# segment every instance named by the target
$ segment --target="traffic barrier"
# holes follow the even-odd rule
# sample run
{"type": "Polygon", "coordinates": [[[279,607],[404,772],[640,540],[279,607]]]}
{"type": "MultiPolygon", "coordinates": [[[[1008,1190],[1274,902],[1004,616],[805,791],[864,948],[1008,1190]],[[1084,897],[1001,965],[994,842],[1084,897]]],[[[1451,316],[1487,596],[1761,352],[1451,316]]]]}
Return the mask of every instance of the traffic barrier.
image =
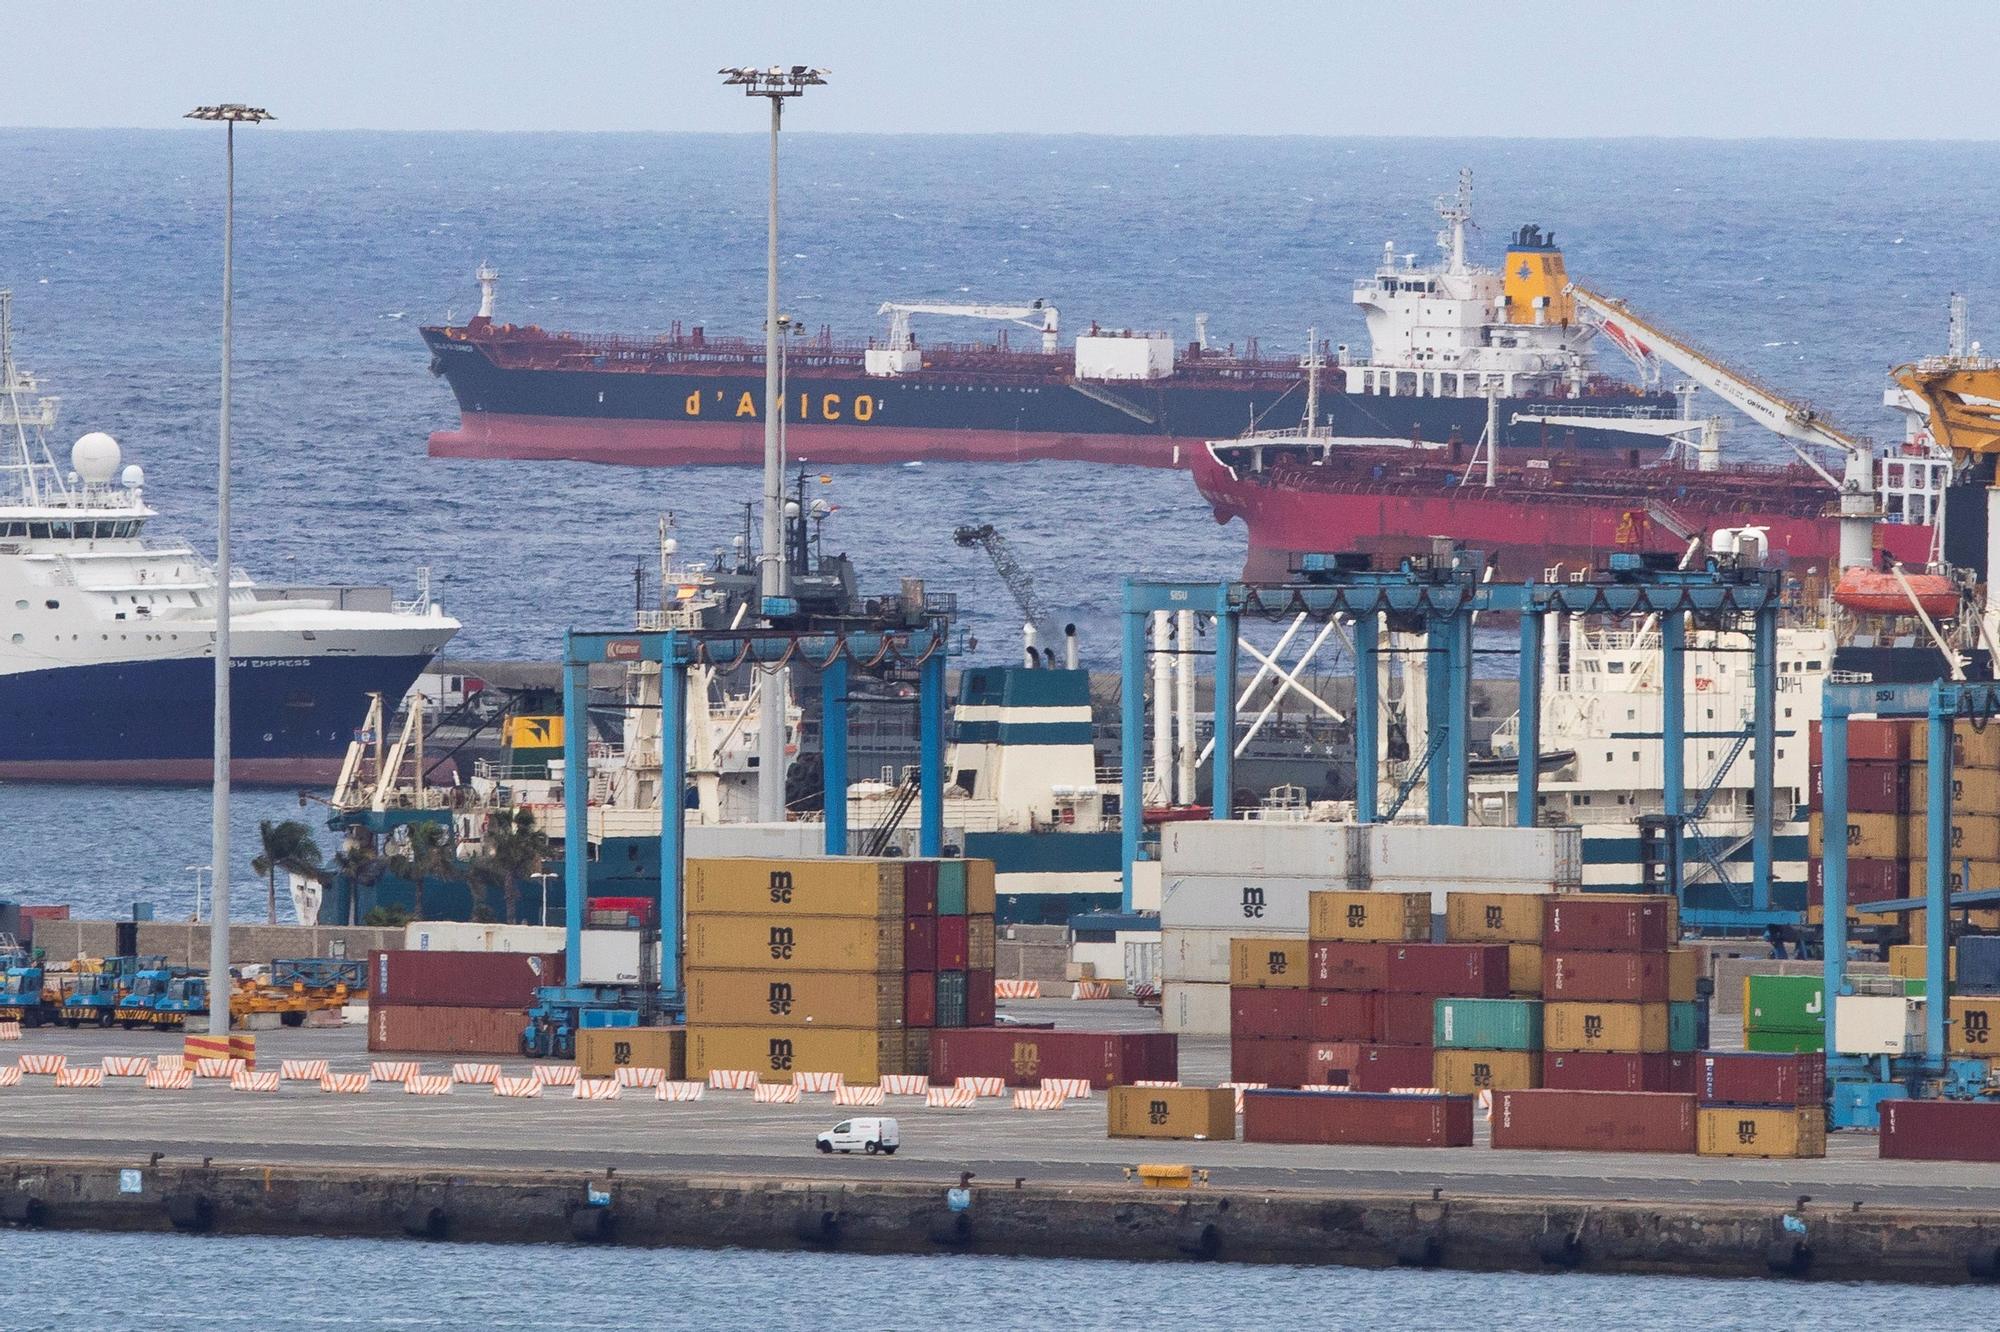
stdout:
{"type": "Polygon", "coordinates": [[[408,1079],[403,1084],[404,1094],[420,1096],[440,1096],[452,1094],[454,1085],[450,1076],[419,1074],[408,1079]]]}
{"type": "Polygon", "coordinates": [[[1054,1110],[1062,1108],[1066,1099],[1061,1092],[1047,1089],[1016,1089],[1012,1096],[1012,1107],[1017,1110],[1054,1110]]]}
{"type": "Polygon", "coordinates": [[[995,991],[996,999],[1039,999],[1041,995],[1041,986],[1038,980],[1019,980],[997,979],[995,983],[995,991]]]}
{"type": "Polygon", "coordinates": [[[511,1077],[501,1076],[493,1082],[494,1096],[524,1099],[534,1099],[542,1097],[544,1084],[533,1077],[511,1077]]]}
{"type": "Polygon", "coordinates": [[[656,1089],[656,1100],[674,1102],[689,1102],[702,1100],[707,1089],[707,1083],[696,1081],[663,1081],[656,1089]]]}
{"type": "Polygon", "coordinates": [[[1042,1090],[1056,1092],[1066,1099],[1092,1099],[1093,1090],[1089,1079],[1043,1077],[1040,1085],[1042,1090]]]}
{"type": "Polygon", "coordinates": [[[368,1075],[357,1073],[329,1073],[320,1079],[319,1087],[323,1093],[344,1095],[365,1094],[370,1090],[372,1080],[368,1075]]]}
{"type": "Polygon", "coordinates": [[[933,1087],[928,1090],[925,1105],[929,1108],[970,1108],[975,1104],[978,1098],[971,1089],[962,1086],[949,1088],[933,1087]]]}
{"type": "Polygon", "coordinates": [[[20,1085],[22,1075],[22,1071],[17,1065],[0,1068],[0,1087],[11,1087],[20,1085]]]}
{"type": "Polygon", "coordinates": [[[151,1061],[143,1056],[107,1056],[102,1059],[102,1071],[107,1078],[144,1078],[151,1069],[151,1061]]]}
{"type": "Polygon", "coordinates": [[[1443,1094],[1437,1087],[1392,1087],[1389,1094],[1404,1095],[1419,1095],[1434,1096],[1443,1094]]]}
{"type": "Polygon", "coordinates": [[[1112,996],[1112,986],[1107,982],[1088,981],[1075,983],[1072,1000],[1109,1000],[1112,996]]]}
{"type": "Polygon", "coordinates": [[[1178,1088],[1182,1086],[1180,1080],[1137,1080],[1128,1085],[1143,1088],[1178,1088]]]}
{"type": "Polygon", "coordinates": [[[976,1098],[997,1098],[1003,1096],[1006,1090],[1004,1078],[994,1076],[965,1076],[957,1079],[956,1086],[962,1089],[969,1089],[976,1098]]]}
{"type": "Polygon", "coordinates": [[[573,1087],[578,1082],[578,1069],[573,1065],[536,1065],[533,1070],[533,1077],[546,1086],[573,1087]]]}
{"type": "Polygon", "coordinates": [[[65,1067],[55,1075],[54,1085],[59,1088],[89,1088],[102,1087],[104,1080],[104,1073],[102,1067],[65,1067]]]}
{"type": "Polygon", "coordinates": [[[231,1079],[237,1073],[244,1070],[243,1060],[232,1058],[201,1058],[196,1061],[193,1072],[197,1078],[208,1079],[231,1079]]]}
{"type": "Polygon", "coordinates": [[[0,1022],[0,1041],[20,1041],[22,1029],[18,1021],[0,1022]]]}
{"type": "Polygon", "coordinates": [[[1307,1084],[1297,1089],[1308,1092],[1330,1094],[1344,1094],[1352,1089],[1346,1086],[1327,1084],[1307,1084]]]}
{"type": "Polygon", "coordinates": [[[483,1063],[454,1063],[450,1075],[453,1083],[476,1086],[492,1086],[500,1075],[500,1069],[497,1064],[483,1063]]]}
{"type": "Polygon", "coordinates": [[[1493,1098],[1491,1089],[1479,1089],[1476,1093],[1475,1105],[1481,1119],[1490,1121],[1493,1113],[1493,1098]]]}
{"type": "Polygon", "coordinates": [[[232,1077],[230,1085],[232,1091],[245,1092],[274,1093],[280,1090],[281,1077],[277,1073],[243,1070],[238,1072],[232,1077]]]}
{"type": "Polygon", "coordinates": [[[800,1072],[794,1074],[793,1083],[804,1093],[828,1093],[837,1092],[844,1084],[844,1075],[837,1072],[800,1072]]]}
{"type": "Polygon", "coordinates": [[[185,1055],[181,1053],[163,1053],[154,1056],[154,1066],[157,1070],[169,1072],[178,1072],[188,1069],[188,1064],[185,1055]]]}
{"type": "Polygon", "coordinates": [[[372,1081],[406,1083],[411,1079],[422,1075],[422,1067],[420,1063],[407,1061],[375,1061],[371,1063],[369,1075],[372,1081]]]}
{"type": "Polygon", "coordinates": [[[733,1070],[711,1069],[708,1078],[708,1086],[713,1089],[722,1090],[753,1090],[759,1086],[759,1074],[753,1070],[733,1070]]]}
{"type": "Polygon", "coordinates": [[[282,1060],[279,1077],[285,1081],[319,1082],[328,1076],[329,1070],[327,1060],[282,1060]]]}
{"type": "Polygon", "coordinates": [[[1256,1082],[1225,1082],[1218,1084],[1219,1088],[1232,1090],[1234,1094],[1236,1114],[1243,1113],[1245,1092],[1251,1090],[1264,1090],[1268,1088],[1268,1083],[1256,1082]]]}
{"type": "Polygon", "coordinates": [[[884,1075],[878,1084],[885,1095],[908,1096],[926,1096],[930,1089],[929,1080],[926,1075],[884,1075]]]}
{"type": "Polygon", "coordinates": [[[35,1076],[57,1076],[68,1066],[66,1056],[59,1054],[22,1054],[19,1059],[18,1067],[24,1075],[35,1076]]]}
{"type": "Polygon", "coordinates": [[[255,1034],[241,1033],[226,1033],[217,1035],[184,1035],[182,1044],[184,1056],[189,1059],[212,1058],[232,1058],[241,1060],[246,1068],[255,1070],[255,1034]]]}
{"type": "Polygon", "coordinates": [[[760,1083],[753,1090],[752,1098],[754,1102],[768,1104],[795,1104],[799,1102],[801,1093],[800,1089],[796,1084],[760,1083]]]}
{"type": "Polygon", "coordinates": [[[884,1088],[880,1086],[848,1086],[843,1084],[833,1090],[833,1104],[837,1106],[855,1106],[866,1107],[883,1105],[885,1098],[884,1088]]]}
{"type": "Polygon", "coordinates": [[[595,1078],[578,1078],[573,1085],[572,1099],[591,1101],[621,1099],[622,1086],[615,1079],[595,1078]]]}
{"type": "Polygon", "coordinates": [[[149,1090],[182,1091],[191,1089],[194,1081],[193,1071],[184,1068],[178,1069],[163,1069],[157,1067],[146,1076],[145,1087],[149,1090]]]}
{"type": "Polygon", "coordinates": [[[657,1067],[639,1067],[625,1066],[615,1069],[615,1078],[621,1087],[648,1089],[658,1087],[665,1082],[666,1069],[657,1067]]]}

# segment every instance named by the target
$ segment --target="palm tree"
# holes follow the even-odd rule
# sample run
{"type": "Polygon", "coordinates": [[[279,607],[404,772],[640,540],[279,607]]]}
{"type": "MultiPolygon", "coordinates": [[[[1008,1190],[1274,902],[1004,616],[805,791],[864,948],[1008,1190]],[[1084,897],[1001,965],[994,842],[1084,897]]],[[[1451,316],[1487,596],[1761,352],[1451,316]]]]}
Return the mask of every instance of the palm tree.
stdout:
{"type": "Polygon", "coordinates": [[[269,924],[278,924],[275,880],[280,870],[303,877],[322,878],[324,873],[322,852],[307,825],[294,819],[276,823],[265,819],[259,823],[260,852],[251,862],[252,871],[267,878],[269,924]]]}
{"type": "Polygon", "coordinates": [[[414,912],[417,919],[424,919],[424,895],[427,878],[449,876],[458,865],[450,847],[448,829],[437,823],[426,821],[404,825],[404,851],[390,857],[389,865],[392,872],[412,883],[414,912]]]}
{"type": "Polygon", "coordinates": [[[335,870],[346,877],[352,886],[349,895],[349,924],[354,925],[361,890],[371,888],[378,883],[388,869],[387,860],[378,850],[371,836],[356,828],[347,844],[334,853],[333,863],[335,870]]]}
{"type": "Polygon", "coordinates": [[[552,851],[551,841],[527,809],[516,808],[510,813],[501,813],[489,823],[482,860],[486,862],[488,878],[502,888],[506,921],[518,920],[522,882],[542,870],[552,851]]]}

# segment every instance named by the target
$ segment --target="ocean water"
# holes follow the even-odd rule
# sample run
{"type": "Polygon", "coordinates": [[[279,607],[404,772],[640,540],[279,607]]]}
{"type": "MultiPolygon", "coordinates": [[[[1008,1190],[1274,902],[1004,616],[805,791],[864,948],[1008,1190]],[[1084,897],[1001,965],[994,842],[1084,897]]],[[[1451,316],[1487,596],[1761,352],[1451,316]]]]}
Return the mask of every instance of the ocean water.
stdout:
{"type": "Polygon", "coordinates": [[[1028,1330],[1144,1327],[1189,1318],[1228,1329],[1295,1325],[1303,1310],[1338,1311],[1340,1326],[1455,1332],[1473,1325],[1496,1332],[1593,1332],[1604,1327],[1829,1330],[1866,1326],[1990,1327],[1995,1297],[1984,1289],[1648,1277],[1146,1264],[1068,1260],[437,1244],[402,1241],[27,1232],[8,1236],[8,1327],[23,1332],[142,1326],[155,1332],[268,1327],[530,1330],[736,1326],[843,1331],[952,1326],[1028,1330]],[[422,1265],[422,1283],[411,1285],[412,1263],[422,1265]]]}
{"type": "MultiPolygon", "coordinates": [[[[1798,142],[827,136],[787,132],[782,275],[787,310],[845,336],[876,331],[881,300],[1052,300],[1066,323],[1168,328],[1185,341],[1205,311],[1212,339],[1287,353],[1314,327],[1337,342],[1366,343],[1348,291],[1392,239],[1399,252],[1433,253],[1433,197],[1475,171],[1476,257],[1493,263],[1515,225],[1553,226],[1575,277],[1628,299],[1724,358],[1884,439],[1902,430],[1879,402],[1887,366],[1943,347],[1948,293],[1970,294],[1975,334],[2000,303],[2000,257],[1987,242],[2000,190],[2000,146],[1798,142]]],[[[652,561],[656,514],[673,509],[688,553],[727,541],[758,484],[751,470],[429,460],[425,436],[457,419],[449,389],[429,373],[417,325],[477,308],[472,270],[484,258],[501,269],[500,317],[553,327],[645,333],[681,323],[752,334],[761,323],[764,161],[758,136],[311,133],[268,129],[239,134],[235,433],[238,560],[262,580],[391,582],[407,594],[426,565],[440,600],[466,624],[453,655],[551,658],[564,628],[623,624],[634,563],[652,561]]],[[[0,131],[0,283],[15,290],[18,356],[63,398],[61,437],[108,429],[145,468],[166,528],[210,544],[219,306],[221,147],[210,133],[175,131],[0,131]]],[[[1052,607],[1080,624],[1092,663],[1114,662],[1118,581],[1127,574],[1224,576],[1241,567],[1242,530],[1217,526],[1183,475],[1036,463],[837,468],[828,543],[854,555],[871,587],[913,574],[954,593],[991,657],[1012,653],[1014,612],[982,554],[951,545],[955,524],[992,521],[1010,536],[1052,607]]],[[[116,787],[47,794],[0,786],[0,894],[108,910],[139,895],[168,902],[206,851],[204,795],[138,796],[116,787]]],[[[1744,421],[1725,444],[1738,457],[1776,456],[1744,421]]],[[[929,338],[976,336],[983,327],[930,319],[929,338]]],[[[297,810],[294,796],[258,796],[252,810],[297,810]]]]}

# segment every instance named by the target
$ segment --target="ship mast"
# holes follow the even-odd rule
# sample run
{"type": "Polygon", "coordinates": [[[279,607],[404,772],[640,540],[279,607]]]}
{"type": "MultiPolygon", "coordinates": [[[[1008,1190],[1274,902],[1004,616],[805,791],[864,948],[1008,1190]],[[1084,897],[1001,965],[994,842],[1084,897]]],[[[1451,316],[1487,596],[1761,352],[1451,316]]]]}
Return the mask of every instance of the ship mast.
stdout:
{"type": "Polygon", "coordinates": [[[1305,416],[1305,433],[1309,439],[1317,435],[1319,426],[1319,373],[1326,361],[1320,350],[1316,327],[1311,327],[1308,332],[1307,351],[1300,364],[1307,371],[1307,398],[1305,416]]]}
{"type": "Polygon", "coordinates": [[[11,318],[12,290],[0,289],[0,426],[11,434],[10,460],[0,465],[0,470],[16,470],[21,474],[20,491],[22,503],[33,507],[44,503],[39,474],[44,467],[60,493],[60,481],[47,450],[46,433],[54,425],[57,399],[39,394],[36,379],[20,370],[14,361],[11,318]],[[36,401],[32,416],[24,403],[24,396],[33,395],[36,401]],[[38,447],[43,456],[38,460],[35,455],[38,447]]]}

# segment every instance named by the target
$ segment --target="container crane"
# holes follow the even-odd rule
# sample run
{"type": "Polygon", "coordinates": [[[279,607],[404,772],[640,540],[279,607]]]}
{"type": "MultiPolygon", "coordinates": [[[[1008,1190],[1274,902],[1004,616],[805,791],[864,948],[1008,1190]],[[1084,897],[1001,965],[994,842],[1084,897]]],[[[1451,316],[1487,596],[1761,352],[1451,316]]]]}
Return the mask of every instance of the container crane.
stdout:
{"type": "Polygon", "coordinates": [[[970,318],[1015,324],[1039,331],[1042,336],[1042,351],[1054,354],[1059,348],[1059,317],[1056,308],[1039,299],[1026,306],[971,304],[921,304],[888,302],[881,305],[877,314],[892,316],[889,337],[889,350],[898,351],[912,346],[912,334],[909,317],[918,314],[970,318]]]}

